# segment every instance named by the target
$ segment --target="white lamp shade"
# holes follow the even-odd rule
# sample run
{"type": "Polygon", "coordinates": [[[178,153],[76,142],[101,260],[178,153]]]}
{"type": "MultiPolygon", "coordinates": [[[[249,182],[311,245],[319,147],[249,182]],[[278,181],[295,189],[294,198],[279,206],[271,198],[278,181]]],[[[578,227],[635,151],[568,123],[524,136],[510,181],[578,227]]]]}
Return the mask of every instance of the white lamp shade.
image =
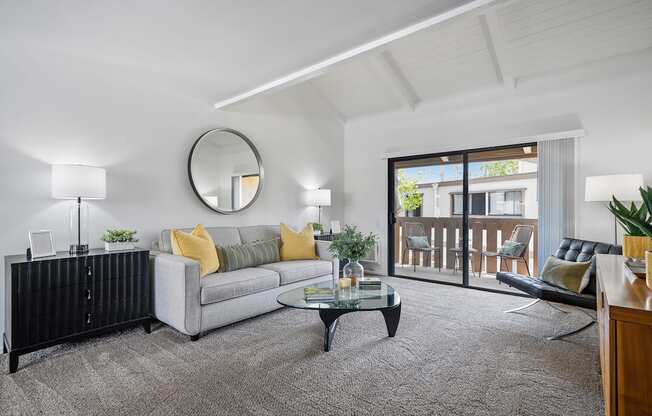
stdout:
{"type": "Polygon", "coordinates": [[[102,168],[80,165],[52,165],[51,178],[51,189],[52,197],[56,199],[74,199],[78,198],[87,199],[105,199],[106,195],[106,171],[102,168]]]}
{"type": "Polygon", "coordinates": [[[604,202],[611,201],[614,196],[621,201],[640,201],[641,197],[639,189],[644,184],[643,175],[639,174],[626,174],[622,175],[611,175],[587,177],[585,187],[585,202],[604,202]]]}
{"type": "Polygon", "coordinates": [[[314,190],[310,190],[306,192],[306,201],[307,205],[312,206],[331,206],[331,189],[316,189],[314,190]]]}

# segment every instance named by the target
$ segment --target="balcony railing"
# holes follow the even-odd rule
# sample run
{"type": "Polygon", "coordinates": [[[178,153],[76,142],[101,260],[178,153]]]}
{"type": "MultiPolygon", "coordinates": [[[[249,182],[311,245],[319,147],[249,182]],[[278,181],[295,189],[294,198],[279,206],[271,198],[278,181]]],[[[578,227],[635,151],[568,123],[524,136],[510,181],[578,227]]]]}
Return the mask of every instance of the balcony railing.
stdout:
{"type": "MultiPolygon", "coordinates": [[[[452,270],[455,268],[456,256],[451,250],[460,247],[462,236],[462,218],[408,217],[398,217],[395,226],[395,263],[399,265],[414,265],[434,268],[439,266],[440,257],[442,263],[440,268],[452,270]],[[406,248],[404,228],[405,222],[421,223],[424,227],[432,245],[441,248],[441,257],[436,252],[434,256],[427,253],[410,253],[406,248]]],[[[533,275],[538,271],[537,245],[538,237],[538,220],[534,219],[508,218],[477,218],[471,217],[469,221],[469,246],[477,251],[471,257],[473,272],[480,272],[481,251],[496,252],[505,240],[509,239],[516,225],[534,225],[534,233],[525,254],[525,258],[533,275]]],[[[527,274],[527,270],[522,261],[514,262],[509,261],[501,266],[497,258],[486,258],[483,268],[482,273],[494,274],[499,270],[517,271],[522,274],[527,274]]],[[[461,263],[457,267],[461,269],[461,263]]]]}

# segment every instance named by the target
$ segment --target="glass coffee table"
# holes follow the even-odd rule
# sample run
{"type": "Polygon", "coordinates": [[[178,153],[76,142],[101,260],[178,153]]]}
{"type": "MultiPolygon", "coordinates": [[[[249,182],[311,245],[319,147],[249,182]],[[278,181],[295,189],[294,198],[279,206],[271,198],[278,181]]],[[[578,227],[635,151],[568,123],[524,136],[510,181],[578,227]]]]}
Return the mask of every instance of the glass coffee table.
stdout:
{"type": "MultiPolygon", "coordinates": [[[[333,301],[323,302],[310,302],[306,301],[303,287],[284,292],[277,297],[277,303],[292,308],[317,310],[321,319],[325,326],[324,341],[324,351],[328,353],[337,325],[337,321],[340,316],[349,313],[363,311],[380,311],[384,317],[389,337],[394,337],[400,320],[401,302],[399,294],[389,285],[381,282],[381,287],[377,289],[337,289],[335,293],[337,298],[333,301]]],[[[311,285],[305,287],[312,287],[331,288],[331,282],[323,284],[311,285]]]]}

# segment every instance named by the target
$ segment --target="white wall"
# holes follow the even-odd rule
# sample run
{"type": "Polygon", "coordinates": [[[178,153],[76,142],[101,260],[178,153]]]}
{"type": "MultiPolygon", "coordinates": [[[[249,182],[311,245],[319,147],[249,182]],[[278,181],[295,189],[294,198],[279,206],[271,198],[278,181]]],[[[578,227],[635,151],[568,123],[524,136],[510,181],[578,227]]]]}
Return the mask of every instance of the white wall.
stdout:
{"type": "MultiPolygon", "coordinates": [[[[90,202],[92,246],[100,246],[99,237],[104,229],[111,227],[129,227],[139,230],[140,245],[148,248],[164,227],[186,227],[201,223],[207,226],[269,224],[284,222],[297,226],[316,219],[316,209],[306,207],[302,201],[303,189],[322,187],[333,189],[333,207],[323,209],[322,217],[342,218],[343,163],[341,156],[343,144],[343,126],[328,119],[308,91],[291,97],[281,95],[259,102],[256,108],[247,112],[216,112],[209,93],[205,99],[192,98],[180,86],[154,84],[131,73],[90,63],[43,55],[16,57],[0,49],[3,76],[0,101],[0,255],[23,253],[28,245],[28,230],[53,230],[57,250],[65,250],[68,244],[67,222],[69,202],[50,199],[50,165],[54,163],[82,163],[104,167],[107,171],[107,200],[90,202]],[[264,188],[257,202],[243,213],[228,215],[214,213],[201,204],[192,191],[187,174],[188,153],[193,143],[203,132],[219,126],[227,126],[241,131],[251,139],[261,154],[265,171],[264,188]]],[[[4,294],[0,299],[0,311],[4,311],[4,294]]]]}
{"type": "Polygon", "coordinates": [[[387,161],[383,158],[388,152],[401,155],[477,148],[522,142],[533,135],[584,128],[587,136],[580,140],[577,148],[576,237],[613,242],[613,218],[601,204],[583,203],[584,181],[586,176],[617,173],[644,173],[647,184],[652,184],[652,73],[652,53],[647,52],[534,80],[522,80],[515,90],[481,93],[440,102],[424,104],[414,112],[391,113],[352,121],[346,126],[345,157],[346,221],[360,225],[361,230],[377,232],[382,236],[380,271],[386,271],[387,237],[387,161]]]}

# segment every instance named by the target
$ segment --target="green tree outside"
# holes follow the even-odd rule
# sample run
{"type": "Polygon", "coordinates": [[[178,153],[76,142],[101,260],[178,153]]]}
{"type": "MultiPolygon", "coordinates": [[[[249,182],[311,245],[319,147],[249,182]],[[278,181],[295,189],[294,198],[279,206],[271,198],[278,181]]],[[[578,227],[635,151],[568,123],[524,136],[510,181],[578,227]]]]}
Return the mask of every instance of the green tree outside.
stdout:
{"type": "Polygon", "coordinates": [[[413,211],[421,207],[423,202],[421,195],[418,191],[418,180],[410,178],[403,172],[399,172],[398,183],[398,192],[401,206],[405,212],[413,211]]]}
{"type": "Polygon", "coordinates": [[[483,164],[482,168],[483,176],[488,177],[492,177],[512,175],[518,173],[519,165],[518,160],[504,160],[502,161],[488,162],[483,164]]]}

